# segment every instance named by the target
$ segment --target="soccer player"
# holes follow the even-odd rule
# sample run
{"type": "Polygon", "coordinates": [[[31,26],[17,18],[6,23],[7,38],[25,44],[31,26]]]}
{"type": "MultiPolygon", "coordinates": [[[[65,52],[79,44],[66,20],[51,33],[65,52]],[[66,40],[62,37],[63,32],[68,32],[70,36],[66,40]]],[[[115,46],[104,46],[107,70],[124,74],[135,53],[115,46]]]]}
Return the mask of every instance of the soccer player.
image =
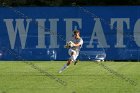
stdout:
{"type": "Polygon", "coordinates": [[[73,33],[74,33],[74,37],[72,41],[69,41],[70,45],[68,45],[68,44],[64,47],[69,48],[68,53],[70,56],[70,57],[67,62],[59,71],[59,73],[60,73],[67,68],[68,68],[71,63],[72,63],[73,61],[75,66],[78,61],[76,61],[77,58],[79,54],[81,48],[83,44],[83,40],[80,36],[80,31],[78,30],[74,30],[73,33]]]}

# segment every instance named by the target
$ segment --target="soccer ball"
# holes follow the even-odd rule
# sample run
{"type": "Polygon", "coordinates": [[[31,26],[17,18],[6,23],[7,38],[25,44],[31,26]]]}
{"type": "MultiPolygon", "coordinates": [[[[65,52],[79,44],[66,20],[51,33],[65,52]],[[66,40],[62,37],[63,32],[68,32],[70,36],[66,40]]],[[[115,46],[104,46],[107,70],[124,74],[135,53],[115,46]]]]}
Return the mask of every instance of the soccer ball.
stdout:
{"type": "Polygon", "coordinates": [[[72,47],[73,47],[73,43],[74,44],[72,41],[68,41],[70,42],[67,42],[67,46],[72,47]]]}

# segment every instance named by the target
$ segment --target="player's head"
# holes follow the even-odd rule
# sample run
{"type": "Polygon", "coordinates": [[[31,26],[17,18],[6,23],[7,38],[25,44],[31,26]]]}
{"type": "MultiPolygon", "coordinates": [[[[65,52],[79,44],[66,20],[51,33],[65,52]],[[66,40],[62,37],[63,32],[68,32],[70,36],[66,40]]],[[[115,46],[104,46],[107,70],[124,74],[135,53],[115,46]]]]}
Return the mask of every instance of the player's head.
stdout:
{"type": "Polygon", "coordinates": [[[79,30],[75,30],[73,31],[74,35],[74,38],[79,38],[80,36],[80,31],[79,30]]]}

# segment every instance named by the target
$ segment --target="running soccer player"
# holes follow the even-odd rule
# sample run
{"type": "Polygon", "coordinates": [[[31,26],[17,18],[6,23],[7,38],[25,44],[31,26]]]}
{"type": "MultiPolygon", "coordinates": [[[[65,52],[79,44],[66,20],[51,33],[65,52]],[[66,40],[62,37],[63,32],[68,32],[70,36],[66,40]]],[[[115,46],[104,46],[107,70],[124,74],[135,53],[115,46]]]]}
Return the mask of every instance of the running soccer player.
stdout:
{"type": "Polygon", "coordinates": [[[74,37],[73,40],[68,42],[65,47],[68,48],[69,48],[68,53],[70,56],[70,57],[67,62],[59,71],[59,73],[60,73],[67,68],[68,68],[71,63],[72,63],[73,61],[75,66],[78,61],[76,61],[76,60],[79,55],[80,50],[83,44],[83,40],[80,36],[80,31],[78,30],[74,30],[73,33],[74,33],[74,37]]]}

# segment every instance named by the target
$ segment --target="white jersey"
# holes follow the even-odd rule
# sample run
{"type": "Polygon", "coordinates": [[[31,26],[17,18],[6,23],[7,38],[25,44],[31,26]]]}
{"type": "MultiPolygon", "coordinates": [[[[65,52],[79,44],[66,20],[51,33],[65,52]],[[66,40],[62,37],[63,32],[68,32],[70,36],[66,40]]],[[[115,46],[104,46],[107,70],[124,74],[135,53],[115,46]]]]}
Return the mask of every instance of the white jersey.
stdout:
{"type": "Polygon", "coordinates": [[[77,51],[78,52],[79,52],[81,47],[82,47],[83,43],[83,39],[82,38],[76,39],[74,38],[72,41],[77,44],[78,43],[80,43],[80,46],[75,47],[77,46],[75,46],[70,49],[72,49],[77,51]]]}
{"type": "Polygon", "coordinates": [[[78,43],[81,45],[76,47],[76,46],[70,48],[68,52],[71,57],[69,58],[73,61],[75,61],[77,58],[79,54],[81,48],[83,44],[83,39],[82,38],[76,39],[75,38],[71,41],[77,44],[78,43]],[[71,53],[73,52],[75,55],[72,56],[71,53]]]}

